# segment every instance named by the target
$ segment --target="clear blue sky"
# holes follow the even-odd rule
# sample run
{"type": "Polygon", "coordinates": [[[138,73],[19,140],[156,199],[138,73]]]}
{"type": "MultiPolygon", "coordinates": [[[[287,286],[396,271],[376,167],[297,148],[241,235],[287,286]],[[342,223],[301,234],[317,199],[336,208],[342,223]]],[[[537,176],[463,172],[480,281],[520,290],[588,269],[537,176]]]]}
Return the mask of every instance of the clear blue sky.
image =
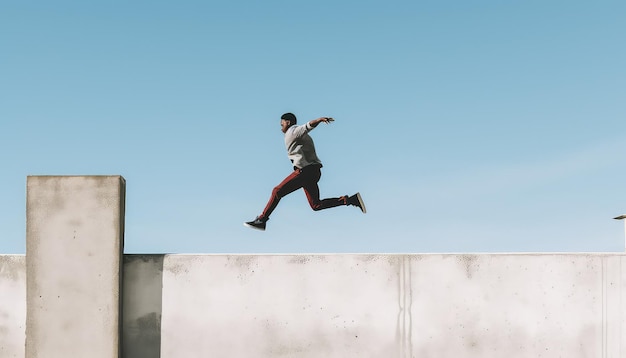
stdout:
{"type": "Polygon", "coordinates": [[[624,226],[611,218],[626,212],[626,1],[527,0],[355,1],[58,1],[49,2],[7,0],[0,7],[0,253],[25,253],[25,191],[27,175],[122,175],[127,179],[126,253],[531,252],[624,251],[624,226]],[[323,197],[361,192],[369,210],[366,215],[349,206],[313,213],[301,190],[283,199],[263,233],[242,226],[261,212],[273,187],[291,172],[278,122],[282,112],[294,112],[301,122],[323,116],[336,117],[336,123],[320,126],[311,133],[324,166],[320,188],[323,197]]]}

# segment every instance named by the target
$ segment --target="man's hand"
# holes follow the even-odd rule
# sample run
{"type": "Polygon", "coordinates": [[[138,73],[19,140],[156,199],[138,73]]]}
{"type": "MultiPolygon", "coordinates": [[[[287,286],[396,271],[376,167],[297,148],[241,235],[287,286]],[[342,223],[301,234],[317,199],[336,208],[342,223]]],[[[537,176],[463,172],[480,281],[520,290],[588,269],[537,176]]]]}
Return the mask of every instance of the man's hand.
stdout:
{"type": "Polygon", "coordinates": [[[311,127],[315,128],[319,123],[323,122],[327,124],[329,124],[335,120],[331,117],[321,117],[314,120],[311,120],[309,123],[311,127]]]}

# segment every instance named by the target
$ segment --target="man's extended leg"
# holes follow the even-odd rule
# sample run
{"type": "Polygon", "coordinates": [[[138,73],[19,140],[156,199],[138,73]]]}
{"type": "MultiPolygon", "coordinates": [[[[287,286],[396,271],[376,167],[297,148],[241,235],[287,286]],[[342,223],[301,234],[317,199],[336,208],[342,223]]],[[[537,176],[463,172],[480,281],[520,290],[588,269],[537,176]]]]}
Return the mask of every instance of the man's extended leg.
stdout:
{"type": "Polygon", "coordinates": [[[265,230],[267,221],[268,221],[271,214],[278,204],[281,198],[302,187],[302,180],[301,171],[297,169],[283,180],[282,182],[273,189],[269,200],[262,214],[258,216],[255,220],[249,222],[245,222],[244,225],[253,228],[261,230],[265,230]]]}
{"type": "Polygon", "coordinates": [[[297,169],[292,173],[288,176],[279,184],[273,189],[269,200],[263,212],[260,217],[268,219],[278,204],[281,198],[303,187],[303,183],[301,170],[297,169]]]}

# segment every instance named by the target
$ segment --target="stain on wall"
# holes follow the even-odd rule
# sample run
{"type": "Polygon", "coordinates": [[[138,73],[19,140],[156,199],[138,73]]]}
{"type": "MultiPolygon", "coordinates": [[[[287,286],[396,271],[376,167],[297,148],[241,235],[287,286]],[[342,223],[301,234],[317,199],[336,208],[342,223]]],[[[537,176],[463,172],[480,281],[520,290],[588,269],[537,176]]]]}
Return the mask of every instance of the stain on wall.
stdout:
{"type": "Polygon", "coordinates": [[[123,285],[122,336],[122,358],[159,358],[161,349],[161,330],[163,277],[164,255],[124,255],[123,285]]]}

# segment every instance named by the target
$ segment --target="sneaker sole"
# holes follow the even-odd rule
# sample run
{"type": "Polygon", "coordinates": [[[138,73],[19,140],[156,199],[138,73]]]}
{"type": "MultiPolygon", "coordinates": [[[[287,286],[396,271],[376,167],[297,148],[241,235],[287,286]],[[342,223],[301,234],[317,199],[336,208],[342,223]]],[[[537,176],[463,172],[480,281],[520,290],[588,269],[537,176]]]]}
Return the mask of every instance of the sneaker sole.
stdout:
{"type": "Polygon", "coordinates": [[[265,231],[265,228],[261,228],[251,225],[250,225],[245,222],[242,224],[246,227],[254,229],[261,231],[265,231]]]}
{"type": "Polygon", "coordinates": [[[360,206],[361,209],[364,214],[366,213],[366,208],[361,196],[360,193],[357,192],[356,194],[358,202],[359,202],[360,206]]]}

